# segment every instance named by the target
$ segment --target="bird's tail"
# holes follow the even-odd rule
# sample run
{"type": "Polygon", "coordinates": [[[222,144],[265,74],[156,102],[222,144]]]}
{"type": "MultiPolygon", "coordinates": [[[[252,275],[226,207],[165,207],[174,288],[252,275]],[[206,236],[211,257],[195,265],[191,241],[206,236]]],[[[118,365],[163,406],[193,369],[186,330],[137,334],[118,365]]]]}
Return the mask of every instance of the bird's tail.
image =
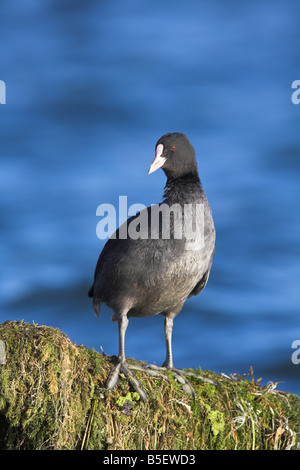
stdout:
{"type": "Polygon", "coordinates": [[[90,289],[88,293],[88,296],[92,298],[93,298],[93,306],[94,312],[97,318],[98,317],[99,317],[101,310],[101,302],[97,299],[94,296],[94,284],[90,289]]]}
{"type": "Polygon", "coordinates": [[[93,301],[93,306],[94,312],[97,318],[98,317],[99,317],[101,310],[101,302],[98,300],[94,298],[93,301]]]}

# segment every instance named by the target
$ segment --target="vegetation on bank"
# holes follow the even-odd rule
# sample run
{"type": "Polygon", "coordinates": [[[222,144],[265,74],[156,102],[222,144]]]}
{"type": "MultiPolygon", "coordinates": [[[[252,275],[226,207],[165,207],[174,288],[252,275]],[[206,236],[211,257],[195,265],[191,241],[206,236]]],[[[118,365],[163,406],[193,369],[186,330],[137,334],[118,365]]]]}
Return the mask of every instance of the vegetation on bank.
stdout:
{"type": "MultiPolygon", "coordinates": [[[[146,450],[247,449],[300,449],[300,397],[276,390],[274,383],[263,386],[250,374],[243,378],[237,374],[228,377],[207,371],[193,370],[194,376],[188,377],[196,393],[195,400],[183,391],[180,384],[175,381],[172,374],[166,373],[167,378],[152,377],[143,372],[133,371],[149,397],[144,403],[140,401],[139,396],[131,390],[126,380],[121,379],[113,391],[104,390],[105,381],[115,357],[106,356],[86,347],[73,344],[67,336],[57,329],[40,325],[8,321],[0,325],[0,339],[2,343],[2,360],[4,342],[6,359],[0,362],[0,449],[51,449],[146,450]],[[219,384],[217,386],[204,382],[200,376],[208,377],[219,384]]],[[[133,364],[142,364],[132,360],[127,360],[133,364]]]]}

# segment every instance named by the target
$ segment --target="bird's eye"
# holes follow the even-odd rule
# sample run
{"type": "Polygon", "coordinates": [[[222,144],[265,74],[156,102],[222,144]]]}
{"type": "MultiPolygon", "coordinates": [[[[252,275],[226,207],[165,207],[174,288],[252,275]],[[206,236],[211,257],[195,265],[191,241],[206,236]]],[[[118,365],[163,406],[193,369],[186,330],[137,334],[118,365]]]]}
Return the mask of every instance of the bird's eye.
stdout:
{"type": "Polygon", "coordinates": [[[177,148],[175,146],[171,146],[170,149],[171,150],[173,151],[177,148]]]}

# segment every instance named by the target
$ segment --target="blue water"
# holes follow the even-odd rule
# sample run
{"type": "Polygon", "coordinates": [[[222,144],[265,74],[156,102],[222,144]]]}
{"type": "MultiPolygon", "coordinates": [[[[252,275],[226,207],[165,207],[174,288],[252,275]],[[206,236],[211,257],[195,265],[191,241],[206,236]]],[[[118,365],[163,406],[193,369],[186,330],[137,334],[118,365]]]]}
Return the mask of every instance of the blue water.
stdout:
{"type": "MultiPolygon", "coordinates": [[[[297,0],[288,2],[259,0],[245,1],[143,1],[26,1],[1,0],[0,79],[6,83],[6,105],[0,105],[0,185],[1,296],[0,321],[22,319],[60,328],[76,343],[103,350],[108,355],[117,353],[117,325],[110,321],[111,312],[105,306],[99,319],[95,318],[87,291],[92,283],[95,264],[104,242],[96,237],[96,207],[102,203],[118,204],[119,195],[128,196],[128,205],[135,203],[151,204],[161,200],[165,178],[162,170],[147,176],[156,141],[162,134],[172,131],[185,132],[196,149],[200,175],[212,208],[217,232],[216,253],[209,282],[202,294],[189,300],[174,323],[174,359],[176,367],[199,367],[226,373],[247,373],[253,365],[255,378],[262,377],[262,383],[279,382],[278,389],[300,394],[300,364],[292,364],[292,341],[300,339],[300,216],[300,107],[291,102],[291,83],[299,78],[300,4],[297,0]]],[[[128,356],[161,364],[165,355],[163,317],[131,319],[127,333],[126,350],[128,356]]]]}

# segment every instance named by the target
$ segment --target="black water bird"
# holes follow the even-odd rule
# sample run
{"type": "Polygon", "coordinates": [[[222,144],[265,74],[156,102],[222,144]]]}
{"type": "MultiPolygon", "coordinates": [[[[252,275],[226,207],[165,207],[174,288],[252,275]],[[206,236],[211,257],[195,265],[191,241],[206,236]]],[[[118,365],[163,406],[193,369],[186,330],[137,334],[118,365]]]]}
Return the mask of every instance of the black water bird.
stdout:
{"type": "Polygon", "coordinates": [[[104,303],[114,311],[112,321],[118,321],[119,335],[119,351],[117,365],[112,368],[106,386],[110,390],[116,385],[121,371],[125,375],[135,390],[139,393],[142,400],[147,397],[126,362],[125,349],[125,335],[129,317],[143,317],[163,314],[164,322],[166,344],[166,358],[162,367],[172,370],[187,392],[193,394],[193,390],[181,371],[173,367],[172,342],[173,319],[180,312],[187,298],[199,294],[206,285],[210,272],[215,249],[215,230],[211,210],[199,178],[194,149],[185,135],[177,132],[166,134],[159,139],[155,148],[156,152],[154,160],[149,169],[149,174],[162,167],[167,179],[162,203],[149,207],[127,220],[106,243],[99,257],[94,274],[94,283],[89,292],[89,296],[93,298],[94,313],[99,317],[101,304],[104,303]]]}

